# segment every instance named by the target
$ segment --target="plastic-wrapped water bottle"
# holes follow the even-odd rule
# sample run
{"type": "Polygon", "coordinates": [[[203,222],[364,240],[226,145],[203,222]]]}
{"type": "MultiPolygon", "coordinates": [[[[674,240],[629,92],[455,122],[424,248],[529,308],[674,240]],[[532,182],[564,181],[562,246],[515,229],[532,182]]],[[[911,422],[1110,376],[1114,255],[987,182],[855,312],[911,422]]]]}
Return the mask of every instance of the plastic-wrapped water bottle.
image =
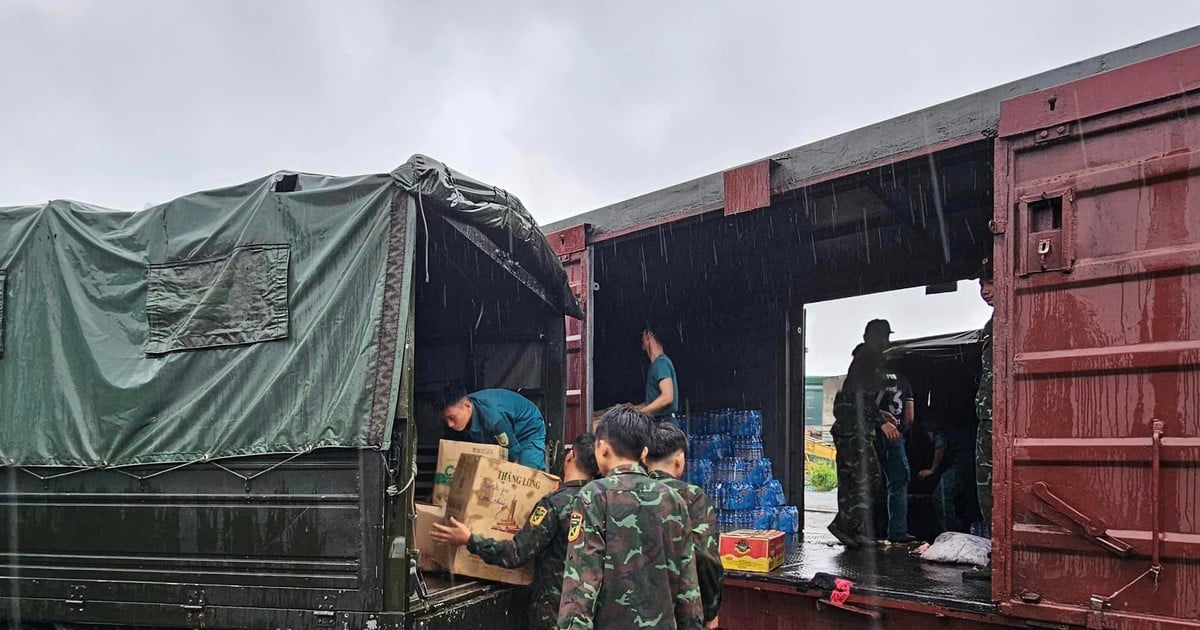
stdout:
{"type": "Polygon", "coordinates": [[[712,461],[705,459],[700,459],[696,460],[689,460],[690,474],[691,483],[698,486],[705,487],[714,481],[714,467],[712,461]]]}
{"type": "Polygon", "coordinates": [[[778,480],[773,479],[762,487],[758,489],[758,507],[778,507],[782,506],[787,502],[781,484],[778,480]]]}
{"type": "Polygon", "coordinates": [[[714,482],[704,487],[704,491],[708,496],[712,505],[716,507],[718,510],[722,510],[724,499],[724,485],[718,482],[714,482]]]}
{"type": "Polygon", "coordinates": [[[756,498],[756,494],[754,489],[750,484],[743,481],[737,481],[730,484],[724,496],[724,508],[728,510],[751,510],[755,508],[756,498]]]}
{"type": "Polygon", "coordinates": [[[722,445],[720,441],[720,436],[696,436],[692,441],[692,451],[697,459],[706,459],[711,460],[723,457],[722,450],[722,445]]]}
{"type": "Polygon", "coordinates": [[[746,481],[748,473],[748,465],[746,461],[738,458],[728,458],[717,461],[718,471],[717,476],[719,481],[727,483],[746,481]]]}
{"type": "Polygon", "coordinates": [[[753,512],[753,529],[762,530],[766,530],[775,529],[776,508],[756,508],[753,512]]]}
{"type": "Polygon", "coordinates": [[[763,420],[761,412],[756,410],[742,411],[734,412],[730,430],[733,435],[740,437],[761,437],[763,428],[763,420]]]}
{"type": "Polygon", "coordinates": [[[763,446],[760,438],[741,437],[734,439],[734,456],[740,458],[748,460],[757,460],[762,458],[763,454],[763,446]]]}
{"type": "Polygon", "coordinates": [[[746,479],[750,483],[756,487],[761,487],[773,479],[773,468],[771,460],[764,458],[759,459],[748,462],[748,467],[746,479]]]}
{"type": "Polygon", "coordinates": [[[729,458],[734,456],[733,449],[733,437],[727,434],[721,434],[714,437],[716,444],[715,450],[720,458],[729,458]]]}
{"type": "Polygon", "coordinates": [[[734,531],[738,529],[737,524],[737,517],[736,513],[729,511],[720,511],[718,514],[718,529],[723,533],[734,531]]]}
{"type": "Polygon", "coordinates": [[[786,534],[793,534],[797,533],[801,530],[801,526],[799,518],[799,512],[797,506],[783,506],[776,509],[775,529],[782,531],[786,534]]]}
{"type": "Polygon", "coordinates": [[[730,409],[723,409],[718,414],[719,418],[718,422],[720,428],[720,432],[727,434],[731,433],[733,422],[734,410],[730,409]]]}

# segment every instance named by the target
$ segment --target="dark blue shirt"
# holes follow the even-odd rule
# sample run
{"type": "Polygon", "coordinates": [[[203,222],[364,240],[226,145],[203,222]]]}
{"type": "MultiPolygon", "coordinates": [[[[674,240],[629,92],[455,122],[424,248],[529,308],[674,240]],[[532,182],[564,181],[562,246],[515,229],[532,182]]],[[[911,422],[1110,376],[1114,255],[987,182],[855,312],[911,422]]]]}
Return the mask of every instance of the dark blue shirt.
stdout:
{"type": "Polygon", "coordinates": [[[528,399],[515,392],[502,389],[487,389],[467,395],[474,407],[472,419],[464,432],[450,432],[457,439],[481,444],[495,443],[508,449],[509,461],[540,470],[546,470],[546,425],[540,410],[528,399]]]}

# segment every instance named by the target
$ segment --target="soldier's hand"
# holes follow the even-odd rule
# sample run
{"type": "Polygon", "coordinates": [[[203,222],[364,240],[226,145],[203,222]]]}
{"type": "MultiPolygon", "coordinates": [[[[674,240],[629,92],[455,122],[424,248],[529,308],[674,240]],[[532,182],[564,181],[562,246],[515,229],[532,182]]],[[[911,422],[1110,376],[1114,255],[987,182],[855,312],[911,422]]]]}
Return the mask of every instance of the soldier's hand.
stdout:
{"type": "Polygon", "coordinates": [[[919,478],[924,479],[933,476],[933,469],[925,469],[918,472],[917,475],[919,478]]]}
{"type": "Polygon", "coordinates": [[[715,618],[706,624],[705,627],[708,630],[717,630],[719,627],[719,617],[715,617],[715,618]]]}
{"type": "Polygon", "coordinates": [[[901,436],[899,429],[891,422],[886,422],[882,425],[882,429],[886,437],[891,441],[898,441],[901,436]]]}
{"type": "Polygon", "coordinates": [[[471,531],[468,526],[458,521],[454,517],[450,517],[450,525],[443,525],[439,523],[433,523],[430,535],[434,540],[440,543],[459,546],[466,545],[471,535],[471,531]]]}

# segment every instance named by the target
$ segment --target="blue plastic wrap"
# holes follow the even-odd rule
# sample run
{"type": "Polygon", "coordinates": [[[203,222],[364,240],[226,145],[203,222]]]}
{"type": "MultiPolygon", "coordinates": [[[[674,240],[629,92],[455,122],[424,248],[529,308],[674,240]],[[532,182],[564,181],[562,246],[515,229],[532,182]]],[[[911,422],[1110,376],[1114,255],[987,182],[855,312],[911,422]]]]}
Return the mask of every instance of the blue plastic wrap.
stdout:
{"type": "Polygon", "coordinates": [[[763,486],[773,479],[773,468],[771,460],[766,458],[759,458],[748,463],[746,480],[757,488],[763,486]]]}
{"type": "Polygon", "coordinates": [[[730,412],[729,428],[729,432],[736,437],[761,437],[763,428],[763,420],[761,412],[756,410],[750,410],[746,411],[730,412]]]}
{"type": "Polygon", "coordinates": [[[724,502],[723,507],[727,510],[751,510],[756,507],[756,494],[754,488],[750,484],[743,481],[737,481],[728,485],[724,497],[724,502]]]}
{"type": "Polygon", "coordinates": [[[782,506],[775,510],[775,529],[782,531],[787,534],[793,534],[798,533],[801,529],[801,523],[798,508],[795,506],[782,506]]]}
{"type": "Polygon", "coordinates": [[[782,506],[787,502],[781,484],[778,480],[773,479],[765,485],[758,489],[758,507],[778,507],[782,506]]]}
{"type": "Polygon", "coordinates": [[[690,440],[689,451],[691,452],[694,459],[713,460],[723,458],[720,436],[698,435],[700,436],[693,436],[690,440]]]}
{"type": "Polygon", "coordinates": [[[692,484],[703,487],[710,485],[715,479],[713,462],[707,459],[693,459],[689,461],[689,480],[692,484]]]}
{"type": "Polygon", "coordinates": [[[753,512],[753,529],[766,530],[775,529],[776,508],[756,508],[753,512]]]}

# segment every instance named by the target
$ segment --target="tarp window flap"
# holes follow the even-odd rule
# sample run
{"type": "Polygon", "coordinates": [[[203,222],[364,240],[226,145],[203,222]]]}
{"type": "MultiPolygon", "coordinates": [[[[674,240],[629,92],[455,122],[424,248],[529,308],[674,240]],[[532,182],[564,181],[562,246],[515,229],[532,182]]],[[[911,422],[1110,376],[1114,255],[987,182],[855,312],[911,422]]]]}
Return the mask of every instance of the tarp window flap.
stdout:
{"type": "Polygon", "coordinates": [[[6,283],[6,272],[0,269],[0,358],[3,358],[4,354],[5,324],[5,307],[6,283]]]}
{"type": "Polygon", "coordinates": [[[149,266],[146,306],[149,329],[145,350],[147,354],[158,355],[177,351],[248,344],[287,338],[289,323],[288,288],[289,249],[287,245],[253,245],[235,248],[226,256],[179,261],[149,266]]]}

